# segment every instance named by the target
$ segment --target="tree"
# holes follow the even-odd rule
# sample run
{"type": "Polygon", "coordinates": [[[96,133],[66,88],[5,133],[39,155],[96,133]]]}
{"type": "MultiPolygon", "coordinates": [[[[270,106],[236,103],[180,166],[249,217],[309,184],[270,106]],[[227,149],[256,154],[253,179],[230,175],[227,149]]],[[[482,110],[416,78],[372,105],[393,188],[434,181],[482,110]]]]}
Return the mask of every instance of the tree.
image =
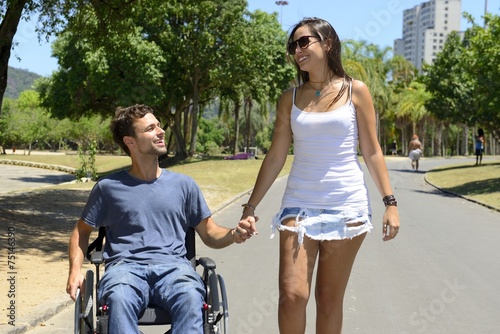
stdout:
{"type": "Polygon", "coordinates": [[[407,144],[409,139],[407,135],[407,128],[411,123],[410,117],[407,115],[402,115],[398,109],[402,99],[404,98],[402,93],[417,79],[417,69],[410,62],[400,55],[395,55],[388,63],[390,70],[390,80],[387,82],[391,93],[389,108],[385,118],[385,125],[389,131],[387,139],[393,138],[393,140],[400,140],[400,146],[402,149],[403,155],[406,151],[407,144]],[[401,135],[397,136],[396,131],[399,127],[401,135]]]}
{"type": "Polygon", "coordinates": [[[487,14],[485,17],[485,27],[480,26],[475,23],[470,15],[465,15],[473,25],[465,32],[464,45],[466,52],[461,64],[463,67],[462,71],[468,75],[468,82],[473,84],[474,98],[476,105],[469,120],[469,125],[482,124],[491,131],[498,133],[500,121],[500,98],[497,93],[500,89],[500,83],[498,79],[500,75],[500,69],[498,65],[500,62],[499,46],[500,34],[500,17],[487,14]]]}
{"type": "Polygon", "coordinates": [[[234,53],[238,55],[237,61],[233,62],[234,69],[224,73],[224,69],[221,69],[222,81],[221,96],[233,100],[234,130],[234,140],[232,146],[232,155],[236,154],[238,150],[240,119],[240,108],[243,107],[244,115],[244,146],[248,148],[251,144],[253,137],[252,125],[261,117],[268,118],[268,105],[276,103],[284,89],[290,88],[294,75],[294,69],[287,61],[284,45],[286,38],[286,34],[282,29],[277,18],[277,13],[269,14],[258,10],[252,13],[248,13],[248,18],[244,24],[243,29],[237,31],[242,37],[233,39],[236,44],[232,46],[238,52],[234,53]],[[253,116],[255,109],[261,113],[257,118],[253,116]]]}
{"type": "Polygon", "coordinates": [[[466,30],[462,37],[457,33],[450,34],[442,52],[437,57],[433,65],[424,68],[426,75],[422,79],[433,96],[428,102],[428,108],[437,118],[446,123],[463,124],[462,154],[468,154],[469,147],[468,143],[470,134],[469,127],[474,127],[479,124],[498,136],[498,125],[500,121],[500,99],[497,93],[500,86],[497,79],[500,74],[498,63],[500,59],[498,52],[498,43],[500,35],[500,20],[499,16],[485,15],[485,27],[477,25],[469,14],[465,14],[466,18],[472,23],[472,27],[466,30]]]}
{"type": "MultiPolygon", "coordinates": [[[[36,82],[36,87],[40,92],[43,106],[50,110],[53,115],[61,119],[67,117],[75,119],[84,116],[90,116],[94,114],[100,114],[106,117],[111,115],[116,107],[138,103],[146,103],[157,108],[162,102],[164,97],[160,84],[162,78],[161,67],[166,61],[160,48],[154,43],[144,39],[140,30],[136,28],[125,34],[109,34],[106,39],[106,45],[96,45],[83,34],[72,30],[66,30],[53,44],[53,55],[58,59],[61,69],[53,73],[52,77],[40,79],[36,82]],[[109,49],[120,50],[117,52],[110,52],[109,49]]],[[[88,30],[98,29],[98,21],[89,18],[86,22],[88,30]]]]}
{"type": "Polygon", "coordinates": [[[24,0],[19,0],[15,1],[0,1],[0,16],[2,20],[0,24],[0,117],[2,114],[3,97],[7,86],[8,65],[13,45],[13,40],[25,6],[30,1],[24,0]]]}
{"type": "Polygon", "coordinates": [[[391,49],[387,47],[382,49],[376,45],[367,43],[366,41],[359,41],[349,40],[343,43],[343,49],[342,49],[346,72],[355,78],[364,81],[368,87],[372,96],[376,114],[378,135],[379,142],[385,142],[381,134],[380,121],[389,116],[388,112],[390,105],[391,88],[387,85],[388,76],[390,71],[388,54],[391,49]]]}
{"type": "MultiPolygon", "coordinates": [[[[425,85],[421,83],[414,81],[407,87],[400,92],[398,96],[397,104],[395,108],[396,112],[395,114],[396,118],[408,120],[412,123],[412,133],[415,134],[419,132],[417,128],[417,123],[427,118],[428,116],[428,112],[425,106],[427,101],[430,97],[430,95],[425,89],[425,85]]],[[[405,137],[404,129],[406,124],[404,123],[402,129],[404,139],[405,137]]],[[[420,131],[425,134],[425,127],[420,131]]]]}
{"type": "MultiPolygon", "coordinates": [[[[55,115],[62,117],[68,116],[76,118],[98,112],[106,116],[119,105],[127,105],[133,103],[145,103],[153,106],[168,130],[167,135],[175,141],[175,160],[184,159],[196,152],[196,137],[202,106],[224,92],[223,87],[245,85],[255,90],[261,89],[262,83],[275,88],[274,92],[268,89],[259,95],[248,88],[251,96],[276,96],[276,89],[281,89],[284,76],[280,64],[284,63],[284,54],[271,53],[265,67],[260,67],[261,73],[253,72],[257,77],[243,76],[239,73],[245,71],[255,54],[244,53],[243,33],[250,34],[246,29],[250,28],[244,18],[246,4],[245,0],[224,0],[206,1],[180,0],[174,1],[145,0],[132,4],[127,16],[120,24],[108,25],[106,31],[101,29],[102,21],[92,9],[83,9],[78,12],[54,45],[54,54],[59,58],[60,68],[51,78],[40,81],[38,88],[41,93],[43,104],[55,115]],[[252,85],[245,83],[251,79],[252,85]]],[[[261,27],[262,30],[276,31],[274,22],[264,19],[261,25],[274,25],[261,27]]],[[[260,38],[259,45],[263,47],[271,41],[260,38]]],[[[236,96],[243,98],[243,91],[236,89],[236,96]]],[[[271,43],[275,48],[277,43],[274,39],[271,43]]]]}
{"type": "Polygon", "coordinates": [[[107,26],[113,23],[116,25],[122,21],[123,15],[130,8],[129,3],[136,1],[134,0],[123,1],[115,0],[101,1],[65,0],[0,0],[0,16],[1,20],[0,25],[0,117],[2,112],[2,103],[7,84],[8,67],[8,63],[11,56],[11,51],[15,45],[14,39],[19,23],[21,19],[28,20],[37,19],[38,35],[39,40],[45,37],[47,39],[52,36],[63,30],[68,21],[71,21],[76,11],[86,8],[92,8],[99,20],[100,24],[101,30],[105,30],[107,26]]]}
{"type": "Polygon", "coordinates": [[[15,144],[23,145],[30,155],[33,143],[38,143],[41,145],[48,140],[50,131],[50,114],[40,107],[39,106],[39,97],[37,92],[30,90],[22,92],[19,97],[9,109],[9,117],[6,130],[11,141],[15,144]]]}

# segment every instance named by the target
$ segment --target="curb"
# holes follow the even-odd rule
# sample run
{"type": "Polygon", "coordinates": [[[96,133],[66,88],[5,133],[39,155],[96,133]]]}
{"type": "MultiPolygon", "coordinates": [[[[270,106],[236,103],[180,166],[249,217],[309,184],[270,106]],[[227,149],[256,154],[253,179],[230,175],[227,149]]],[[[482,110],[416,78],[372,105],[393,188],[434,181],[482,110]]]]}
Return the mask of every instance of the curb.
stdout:
{"type": "MultiPolygon", "coordinates": [[[[4,325],[0,325],[0,329],[2,333],[9,334],[21,334],[33,329],[48,320],[73,303],[73,302],[66,293],[64,293],[55,298],[38,305],[31,310],[31,315],[27,316],[25,321],[15,325],[13,329],[8,329],[4,332],[3,329],[4,325]]],[[[9,324],[4,326],[10,326],[9,324]]]]}
{"type": "Polygon", "coordinates": [[[495,207],[490,205],[476,200],[459,194],[453,192],[442,188],[430,182],[427,178],[427,174],[425,174],[424,177],[424,181],[431,186],[444,193],[452,195],[456,197],[458,197],[468,201],[485,207],[491,210],[498,212],[500,212],[500,208],[495,207]]]}
{"type": "Polygon", "coordinates": [[[25,161],[18,160],[4,159],[0,159],[0,164],[15,165],[19,166],[30,167],[46,169],[59,171],[71,174],[75,174],[76,173],[76,169],[65,166],[57,165],[53,165],[41,163],[25,161]]]}

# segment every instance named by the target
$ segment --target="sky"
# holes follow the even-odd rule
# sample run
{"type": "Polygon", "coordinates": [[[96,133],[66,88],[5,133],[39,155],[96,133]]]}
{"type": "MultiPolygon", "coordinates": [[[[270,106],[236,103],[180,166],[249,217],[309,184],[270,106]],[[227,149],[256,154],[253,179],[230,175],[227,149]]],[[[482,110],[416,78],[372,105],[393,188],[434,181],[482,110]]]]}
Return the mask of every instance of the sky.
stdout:
{"type": "MultiPolygon", "coordinates": [[[[289,0],[287,5],[277,5],[275,0],[247,0],[249,11],[262,10],[270,13],[276,12],[284,30],[289,31],[293,25],[305,17],[319,17],[329,21],[336,30],[341,40],[346,39],[365,40],[382,48],[387,46],[392,47],[395,39],[402,37],[402,11],[426,1],[418,0],[350,0],[346,1],[332,0],[289,0]]],[[[15,40],[17,44],[11,54],[8,66],[27,70],[43,76],[49,76],[58,68],[57,59],[51,56],[51,41],[47,42],[43,39],[40,43],[34,29],[36,22],[28,22],[22,21],[15,36],[15,40]]],[[[500,0],[462,0],[462,12],[468,12],[473,16],[478,24],[483,24],[482,16],[484,15],[486,3],[489,13],[500,15],[500,0]]],[[[461,30],[466,30],[470,25],[463,18],[461,24],[461,30]]]]}

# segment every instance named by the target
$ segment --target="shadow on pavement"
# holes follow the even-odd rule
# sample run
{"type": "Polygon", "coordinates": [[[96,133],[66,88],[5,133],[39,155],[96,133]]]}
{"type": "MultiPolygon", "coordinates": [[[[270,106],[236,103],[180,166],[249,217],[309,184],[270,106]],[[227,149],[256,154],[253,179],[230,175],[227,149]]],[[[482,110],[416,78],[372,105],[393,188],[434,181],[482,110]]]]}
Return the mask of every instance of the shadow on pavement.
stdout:
{"type": "Polygon", "coordinates": [[[17,248],[26,253],[41,252],[45,254],[44,259],[48,261],[60,261],[62,257],[66,257],[68,243],[70,234],[81,213],[87,199],[89,191],[81,190],[66,190],[41,190],[0,196],[0,226],[15,227],[17,248]]]}

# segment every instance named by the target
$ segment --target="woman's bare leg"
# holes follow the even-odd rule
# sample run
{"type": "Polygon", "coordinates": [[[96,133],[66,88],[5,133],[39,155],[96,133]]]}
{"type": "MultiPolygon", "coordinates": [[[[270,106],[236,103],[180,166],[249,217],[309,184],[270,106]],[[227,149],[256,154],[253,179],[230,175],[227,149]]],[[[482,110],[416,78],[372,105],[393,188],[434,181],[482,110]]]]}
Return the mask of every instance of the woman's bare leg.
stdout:
{"type": "MultiPolygon", "coordinates": [[[[278,311],[278,320],[280,333],[285,334],[304,334],[306,325],[306,308],[309,297],[312,277],[319,245],[319,241],[312,240],[308,237],[304,237],[302,246],[298,249],[298,237],[297,233],[286,231],[280,231],[280,254],[279,277],[279,289],[280,293],[278,311]]],[[[293,219],[283,221],[283,223],[293,227],[295,220],[293,219]]]]}
{"type": "Polygon", "coordinates": [[[365,233],[352,239],[326,241],[322,241],[320,245],[315,294],[317,307],[317,311],[316,334],[330,333],[342,333],[343,308],[343,301],[345,292],[355,258],[360,247],[367,233],[365,233]]]}

